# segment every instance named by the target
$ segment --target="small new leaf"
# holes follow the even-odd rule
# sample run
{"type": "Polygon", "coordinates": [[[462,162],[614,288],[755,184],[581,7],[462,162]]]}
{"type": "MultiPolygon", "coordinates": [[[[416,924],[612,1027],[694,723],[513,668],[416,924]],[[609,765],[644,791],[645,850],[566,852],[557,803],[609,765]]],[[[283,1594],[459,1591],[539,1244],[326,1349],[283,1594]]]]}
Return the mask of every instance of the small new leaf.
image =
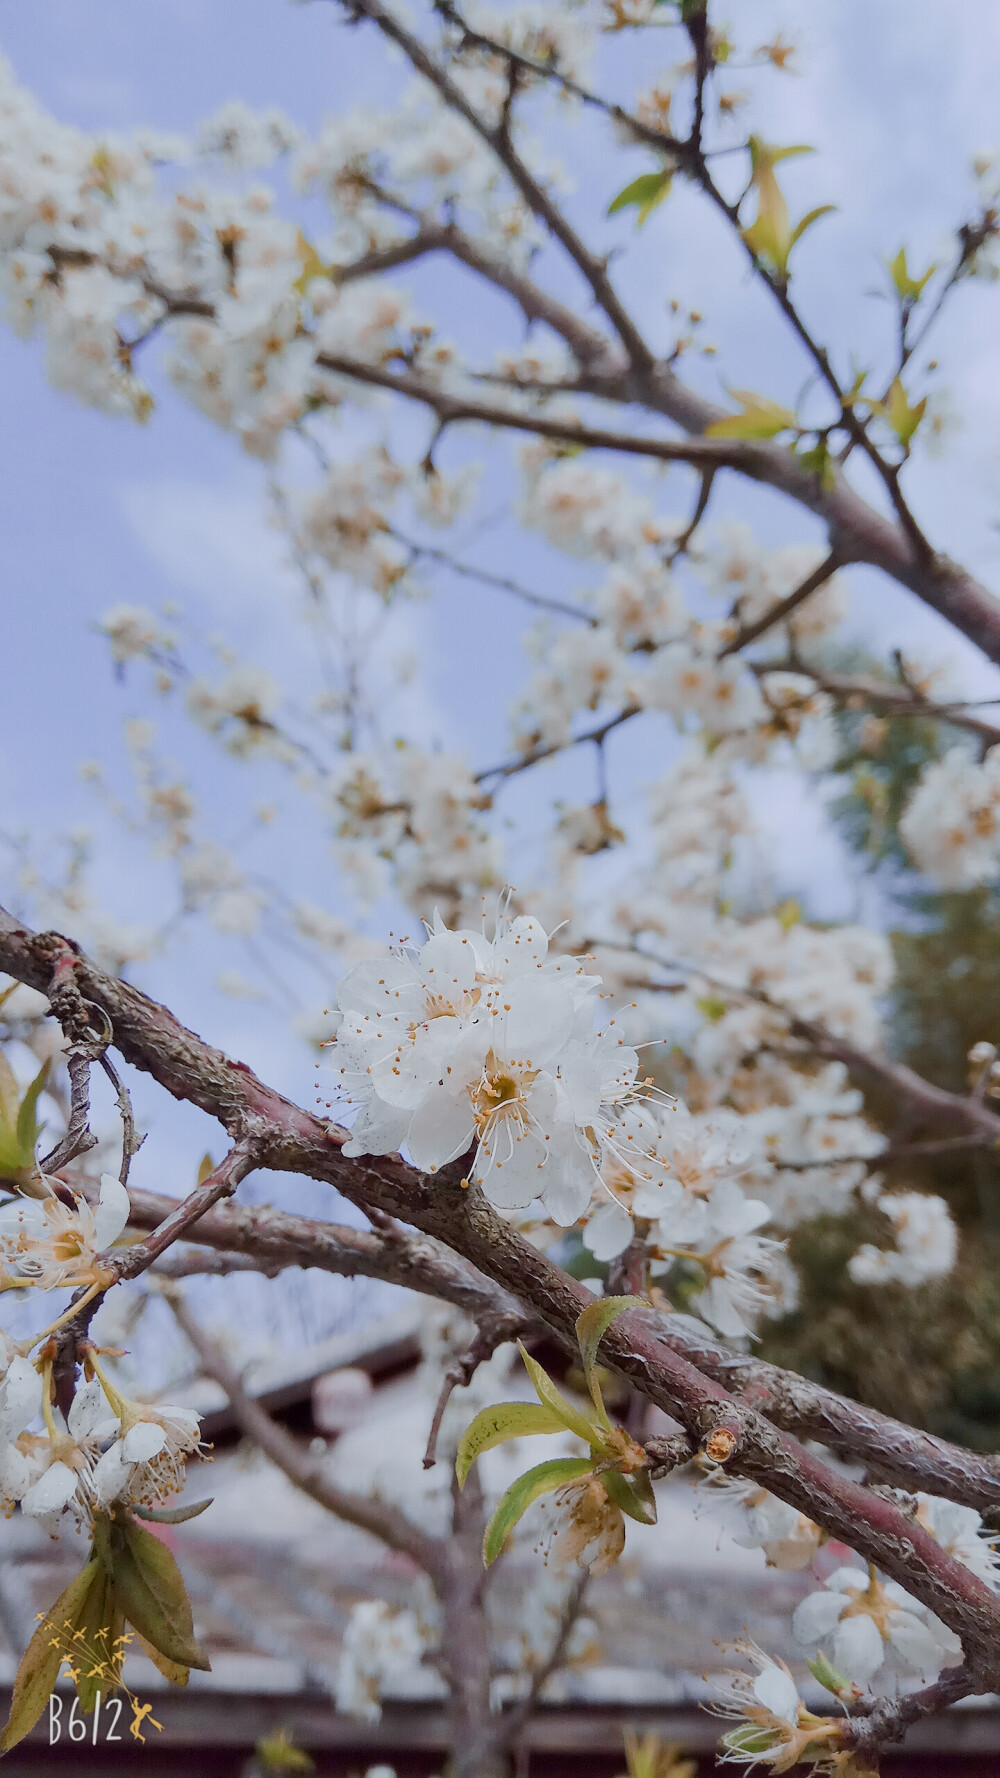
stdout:
{"type": "Polygon", "coordinates": [[[603,1426],[608,1430],[610,1423],[604,1404],[596,1371],[596,1356],[602,1338],[610,1325],[623,1313],[631,1308],[648,1306],[641,1297],[630,1296],[598,1298],[582,1311],[576,1322],[576,1333],[589,1392],[603,1426]]]}
{"type": "Polygon", "coordinates": [[[540,1402],[557,1416],[563,1429],[570,1431],[593,1447],[599,1447],[603,1442],[603,1427],[576,1409],[557,1387],[542,1366],[526,1352],[522,1344],[518,1342],[519,1350],[540,1402]]]}
{"type": "Polygon", "coordinates": [[[508,1538],[530,1505],[541,1496],[593,1472],[592,1458],[565,1458],[551,1460],[535,1467],[518,1478],[500,1500],[486,1528],[483,1543],[484,1564],[489,1568],[501,1553],[508,1538]]]}
{"type": "Polygon", "coordinates": [[[742,412],[712,423],[704,432],[707,438],[768,439],[796,426],[796,415],[781,405],[752,391],[734,389],[729,393],[741,404],[742,412]]]}
{"type": "Polygon", "coordinates": [[[811,210],[793,227],[790,222],[787,204],[773,170],[778,162],[814,151],[806,145],[779,147],[763,142],[759,137],[751,136],[749,143],[751,158],[751,185],[757,195],[757,214],[753,224],[741,231],[743,239],[755,258],[781,278],[785,278],[791,249],[818,217],[834,208],[826,204],[811,210]]]}
{"type": "Polygon", "coordinates": [[[619,1471],[610,1470],[602,1473],[600,1479],[610,1499],[628,1516],[642,1524],[651,1525],[657,1523],[657,1507],[648,1470],[640,1470],[628,1476],[619,1471]]]}
{"type": "Polygon", "coordinates": [[[824,1652],[820,1650],[815,1658],[806,1660],[806,1664],[819,1684],[829,1691],[841,1701],[852,1701],[855,1695],[855,1688],[849,1680],[834,1667],[824,1652]]]}
{"type": "Polygon", "coordinates": [[[895,289],[902,302],[910,307],[919,300],[927,284],[937,269],[937,262],[932,263],[924,274],[918,278],[913,275],[908,268],[906,248],[902,246],[893,260],[889,262],[888,269],[895,289]]]}
{"type": "Polygon", "coordinates": [[[890,387],[885,400],[880,406],[881,411],[902,445],[907,448],[923,418],[927,404],[926,397],[914,404],[910,403],[907,393],[900,378],[896,377],[890,387]]]}
{"type": "Polygon", "coordinates": [[[37,1177],[35,1151],[43,1126],[37,1119],[38,1100],[47,1083],[50,1064],[46,1061],[28,1087],[22,1099],[10,1065],[0,1051],[0,1176],[22,1182],[37,1177]]]}
{"type": "Polygon", "coordinates": [[[483,1409],[466,1430],[459,1444],[455,1467],[459,1486],[463,1487],[473,1464],[486,1451],[506,1441],[526,1436],[557,1433],[565,1431],[565,1422],[553,1408],[539,1401],[502,1403],[483,1409]]]}
{"type": "Polygon", "coordinates": [[[44,1710],[57,1681],[68,1641],[77,1625],[99,1566],[93,1558],[74,1578],[55,1602],[34,1633],[20,1664],[14,1681],[10,1712],[0,1742],[0,1753],[5,1753],[18,1744],[32,1729],[44,1710]]]}
{"type": "Polygon", "coordinates": [[[294,287],[301,295],[305,295],[310,281],[316,277],[329,276],[329,269],[321,259],[312,244],[300,229],[297,233],[297,251],[302,268],[300,276],[295,282],[294,287]]]}
{"type": "Polygon", "coordinates": [[[669,194],[673,176],[672,169],[665,168],[657,172],[640,175],[621,190],[608,206],[608,214],[613,215],[634,205],[637,209],[636,225],[641,226],[652,212],[669,194]]]}

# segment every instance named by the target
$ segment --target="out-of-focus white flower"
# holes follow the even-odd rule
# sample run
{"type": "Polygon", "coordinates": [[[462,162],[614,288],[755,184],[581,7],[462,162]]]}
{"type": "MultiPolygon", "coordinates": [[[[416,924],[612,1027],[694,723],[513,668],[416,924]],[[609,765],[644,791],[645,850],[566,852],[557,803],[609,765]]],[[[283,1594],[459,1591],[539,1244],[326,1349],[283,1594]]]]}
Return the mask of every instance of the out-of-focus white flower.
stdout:
{"type": "Polygon", "coordinates": [[[967,889],[995,879],[1000,869],[1000,747],[992,747],[980,764],[958,746],[926,767],[899,823],[899,832],[916,866],[946,889],[967,889]]]}
{"type": "Polygon", "coordinates": [[[916,1519],[942,1546],[949,1554],[967,1565],[989,1586],[1000,1590],[1000,1553],[996,1548],[997,1534],[985,1529],[980,1514],[973,1508],[939,1497],[918,1492],[916,1519]]]}
{"type": "Polygon", "coordinates": [[[856,1683],[865,1685],[883,1664],[887,1645],[908,1665],[930,1678],[943,1668],[960,1664],[963,1652],[959,1638],[931,1612],[892,1581],[882,1581],[873,1569],[867,1578],[863,1570],[845,1567],[837,1570],[825,1580],[823,1589],[806,1597],[795,1610],[793,1627],[796,1638],[805,1645],[828,1641],[830,1659],[837,1670],[856,1683]]]}
{"type": "Polygon", "coordinates": [[[946,1201],[933,1194],[903,1192],[883,1194],[877,1198],[877,1207],[894,1223],[895,1248],[882,1249],[865,1242],[848,1263],[849,1276],[858,1284],[899,1283],[913,1287],[946,1275],[953,1269],[957,1255],[958,1235],[946,1201]]]}
{"type": "Polygon", "coordinates": [[[415,1612],[408,1609],[395,1609],[381,1600],[364,1600],[353,1607],[344,1634],[337,1677],[336,1700],[338,1712],[372,1722],[380,1720],[382,1689],[400,1689],[413,1680],[419,1670],[427,1641],[415,1612]]]}

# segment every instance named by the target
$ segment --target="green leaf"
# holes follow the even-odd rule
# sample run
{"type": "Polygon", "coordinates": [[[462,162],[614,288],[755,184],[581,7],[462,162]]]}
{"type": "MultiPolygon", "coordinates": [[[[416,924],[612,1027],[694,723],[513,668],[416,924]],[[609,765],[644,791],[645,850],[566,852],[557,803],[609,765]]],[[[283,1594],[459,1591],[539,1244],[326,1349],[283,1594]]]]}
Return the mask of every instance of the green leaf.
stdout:
{"type": "Polygon", "coordinates": [[[642,1524],[651,1525],[657,1523],[657,1507],[648,1470],[640,1470],[630,1476],[614,1470],[601,1473],[600,1479],[610,1499],[627,1515],[642,1524]]]}
{"type": "Polygon", "coordinates": [[[563,1418],[551,1407],[540,1402],[509,1402],[488,1407],[480,1412],[465,1431],[459,1445],[455,1467],[459,1486],[463,1487],[473,1464],[484,1452],[508,1440],[532,1435],[557,1433],[565,1429],[563,1418]]]}
{"type": "Polygon", "coordinates": [[[137,1632],[137,1645],[170,1683],[180,1686],[187,1686],[189,1678],[189,1667],[172,1660],[137,1632]]]}
{"type": "Polygon", "coordinates": [[[98,1563],[92,1559],[71,1581],[34,1632],[14,1680],[10,1713],[0,1741],[0,1753],[7,1753],[28,1734],[40,1717],[57,1682],[65,1650],[98,1570],[98,1563]]]}
{"type": "Polygon", "coordinates": [[[111,1523],[108,1541],[116,1595],[126,1618],[140,1634],[170,1660],[182,1666],[210,1670],[209,1658],[194,1637],[192,1615],[183,1580],[172,1554],[160,1540],[128,1517],[111,1523]]]}
{"type": "Polygon", "coordinates": [[[790,248],[796,244],[810,227],[823,215],[834,212],[836,206],[828,203],[815,207],[804,215],[792,230],[790,241],[790,248]]]}
{"type": "Polygon", "coordinates": [[[68,1651],[81,1710],[86,1714],[92,1713],[98,1692],[106,1697],[120,1682],[123,1649],[119,1639],[124,1631],[124,1619],[117,1605],[113,1579],[102,1562],[96,1561],[94,1576],[77,1620],[76,1634],[71,1640],[68,1651]]]}
{"type": "Polygon", "coordinates": [[[796,426],[796,416],[792,411],[752,391],[732,390],[730,395],[741,404],[743,412],[729,416],[711,424],[705,431],[705,436],[711,438],[767,439],[796,426]]]}
{"type": "Polygon", "coordinates": [[[635,1296],[601,1297],[587,1306],[576,1320],[576,1333],[589,1392],[602,1422],[606,1429],[610,1427],[596,1372],[596,1355],[602,1338],[607,1329],[622,1313],[631,1308],[648,1306],[643,1299],[635,1296]]]}
{"type": "Polygon", "coordinates": [[[673,175],[671,169],[665,168],[657,172],[640,175],[621,190],[608,206],[607,214],[612,215],[632,206],[636,206],[638,210],[636,222],[640,227],[652,212],[670,193],[673,175]]]}
{"type": "Polygon", "coordinates": [[[824,1652],[820,1650],[814,1659],[807,1659],[806,1664],[818,1683],[839,1699],[853,1698],[854,1690],[850,1680],[836,1670],[824,1652]]]}
{"type": "Polygon", "coordinates": [[[908,268],[906,249],[903,245],[888,266],[894,287],[901,300],[909,306],[918,301],[924,289],[938,267],[935,261],[921,277],[915,278],[908,268]]]}
{"type": "Polygon", "coordinates": [[[0,1049],[0,1121],[9,1125],[12,1131],[16,1127],[20,1096],[15,1075],[5,1054],[0,1049]]]}
{"type": "Polygon", "coordinates": [[[601,1446],[603,1429],[591,1419],[576,1409],[557,1387],[540,1364],[527,1353],[519,1340],[518,1347],[540,1402],[554,1413],[559,1419],[562,1427],[572,1432],[592,1446],[601,1446]]]}
{"type": "Polygon", "coordinates": [[[50,1066],[47,1059],[25,1092],[18,1114],[16,1128],[17,1138],[22,1157],[21,1162],[22,1167],[30,1167],[34,1164],[36,1146],[42,1127],[37,1120],[36,1111],[38,1099],[47,1082],[50,1066]]]}
{"type": "Polygon", "coordinates": [[[175,1525],[187,1522],[199,1516],[213,1504],[213,1498],[207,1498],[197,1502],[171,1509],[147,1507],[133,1504],[131,1511],[137,1516],[145,1520],[161,1524],[175,1525]]]}
{"type": "Polygon", "coordinates": [[[926,397],[914,405],[911,404],[901,379],[897,376],[890,387],[885,400],[880,406],[881,411],[902,445],[907,446],[918,428],[926,409],[926,397]]]}
{"type": "Polygon", "coordinates": [[[588,1458],[553,1459],[531,1469],[516,1480],[500,1500],[486,1528],[483,1544],[484,1565],[489,1567],[499,1556],[507,1540],[527,1509],[538,1497],[593,1472],[593,1460],[588,1458]]]}
{"type": "Polygon", "coordinates": [[[722,1736],[720,1745],[744,1758],[752,1755],[759,1757],[769,1752],[776,1745],[777,1737],[773,1731],[759,1728],[754,1725],[749,1724],[734,1729],[722,1736]]]}
{"type": "Polygon", "coordinates": [[[827,440],[822,437],[815,446],[797,452],[797,461],[808,470],[816,474],[824,492],[829,492],[835,484],[836,476],[836,463],[830,452],[827,440]]]}

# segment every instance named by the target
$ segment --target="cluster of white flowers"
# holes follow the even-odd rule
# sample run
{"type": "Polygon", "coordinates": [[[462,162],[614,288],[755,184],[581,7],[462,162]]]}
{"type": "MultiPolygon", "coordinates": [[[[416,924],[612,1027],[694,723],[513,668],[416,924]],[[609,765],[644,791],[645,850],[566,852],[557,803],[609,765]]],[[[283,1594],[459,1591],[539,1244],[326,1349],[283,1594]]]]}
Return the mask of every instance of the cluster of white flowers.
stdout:
{"type": "Polygon", "coordinates": [[[958,1235],[946,1201],[937,1195],[912,1192],[881,1193],[876,1200],[878,1208],[892,1223],[895,1246],[885,1250],[865,1242],[849,1263],[850,1276],[859,1284],[894,1282],[913,1287],[946,1275],[952,1270],[957,1255],[958,1235]]]}
{"type": "Polygon", "coordinates": [[[373,1722],[380,1719],[383,1691],[405,1690],[417,1676],[428,1641],[416,1613],[408,1608],[394,1608],[380,1600],[363,1600],[353,1606],[344,1634],[336,1681],[336,1707],[345,1715],[373,1722]]]}
{"type": "Polygon", "coordinates": [[[539,1199],[554,1222],[569,1227],[586,1210],[601,1163],[621,1145],[621,1112],[640,1090],[637,1053],[610,1027],[595,1033],[593,1000],[600,983],[577,959],[550,957],[547,935],[535,918],[499,916],[494,939],[472,930],[448,932],[438,920],[423,948],[356,966],[339,989],[340,1022],[332,1054],[348,1102],[358,1106],[347,1154],[387,1153],[405,1148],[413,1164],[430,1173],[468,1154],[469,1172],[494,1204],[506,1210],[523,1209],[539,1199]]]}
{"type": "MultiPolygon", "coordinates": [[[[135,1402],[122,1393],[104,1371],[95,1352],[87,1350],[87,1380],[78,1385],[65,1418],[51,1397],[51,1359],[29,1360],[22,1345],[0,1333],[0,1492],[8,1508],[18,1501],[22,1511],[55,1536],[64,1513],[78,1523],[118,1502],[151,1505],[184,1486],[185,1458],[200,1446],[200,1416],[184,1408],[135,1402]],[[44,1432],[29,1430],[41,1418],[44,1432]]],[[[100,1258],[124,1231],[129,1215],[129,1195],[113,1175],[103,1175],[97,1208],[78,1198],[69,1203],[53,1192],[41,1198],[18,1198],[0,1208],[0,1255],[3,1289],[98,1289],[115,1280],[100,1258]]],[[[26,1343],[29,1351],[43,1336],[37,1334],[26,1343]]]]}
{"type": "Polygon", "coordinates": [[[900,821],[900,833],[916,866],[946,889],[966,889],[995,880],[1000,872],[1000,747],[992,747],[980,764],[963,748],[954,748],[926,767],[900,821]]]}

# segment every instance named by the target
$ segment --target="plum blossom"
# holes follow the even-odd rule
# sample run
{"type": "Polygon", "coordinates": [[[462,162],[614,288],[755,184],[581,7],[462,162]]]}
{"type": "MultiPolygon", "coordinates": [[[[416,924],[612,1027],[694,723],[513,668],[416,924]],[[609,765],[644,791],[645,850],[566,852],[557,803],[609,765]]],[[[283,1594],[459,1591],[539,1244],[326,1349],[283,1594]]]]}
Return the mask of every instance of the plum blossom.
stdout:
{"type": "Polygon", "coordinates": [[[898,1283],[913,1287],[948,1274],[955,1264],[958,1236],[947,1202],[939,1196],[916,1192],[884,1193],[877,1198],[878,1207],[894,1226],[895,1248],[882,1249],[865,1242],[847,1264],[851,1278],[858,1284],[898,1283]]]}
{"type": "Polygon", "coordinates": [[[926,767],[899,823],[901,836],[916,866],[944,888],[963,890],[994,880],[1000,870],[1000,747],[991,747],[980,764],[961,748],[954,748],[926,767]]]}
{"type": "Polygon", "coordinates": [[[840,1734],[840,1720],[813,1715],[801,1700],[796,1683],[784,1662],[774,1660],[747,1638],[736,1643],[735,1650],[750,1662],[757,1672],[732,1668],[713,1678],[714,1701],[710,1707],[714,1714],[737,1719],[737,1726],[723,1735],[719,1750],[722,1763],[739,1764],[751,1769],[761,1765],[780,1775],[802,1762],[810,1764],[814,1772],[837,1772],[839,1761],[836,1749],[840,1734]]]}
{"type": "Polygon", "coordinates": [[[569,1226],[587,1209],[602,1158],[615,1150],[619,1112],[640,1090],[637,1053],[610,1028],[594,1032],[592,1001],[599,979],[585,974],[578,960],[549,958],[545,930],[531,917],[501,915],[493,941],[471,931],[448,932],[439,922],[421,951],[362,963],[344,981],[337,997],[342,1015],[333,1055],[350,1099],[360,1107],[346,1153],[388,1153],[405,1146],[414,1165],[430,1173],[474,1150],[470,1174],[499,1209],[522,1209],[540,1198],[555,1222],[569,1226]]]}
{"type": "Polygon", "coordinates": [[[1000,1555],[996,1547],[996,1534],[985,1529],[980,1515],[975,1509],[944,1498],[918,1492],[916,1519],[942,1546],[948,1554],[963,1562],[975,1572],[980,1579],[996,1590],[1000,1590],[1000,1555]]]}
{"type": "Polygon", "coordinates": [[[793,1620],[794,1636],[805,1645],[823,1642],[835,1668],[856,1683],[864,1686],[883,1665],[886,1648],[890,1646],[903,1662],[926,1676],[936,1676],[942,1668],[960,1664],[963,1655],[960,1640],[945,1624],[895,1582],[881,1580],[873,1567],[868,1576],[860,1568],[842,1567],[827,1578],[822,1589],[807,1596],[796,1609],[793,1620]]]}
{"type": "Polygon", "coordinates": [[[107,1275],[98,1263],[99,1256],[118,1239],[126,1225],[131,1210],[127,1191],[113,1175],[105,1174],[101,1177],[100,1196],[96,1209],[80,1197],[71,1207],[55,1196],[39,1200],[18,1198],[0,1208],[0,1257],[5,1265],[3,1288],[22,1288],[29,1284],[44,1289],[86,1286],[104,1281],[107,1275]]]}
{"type": "Polygon", "coordinates": [[[370,1722],[377,1722],[381,1715],[382,1688],[398,1690],[413,1682],[419,1671],[427,1640],[415,1612],[409,1609],[394,1609],[382,1600],[364,1600],[353,1606],[344,1634],[337,1676],[336,1701],[338,1712],[370,1722]]]}

